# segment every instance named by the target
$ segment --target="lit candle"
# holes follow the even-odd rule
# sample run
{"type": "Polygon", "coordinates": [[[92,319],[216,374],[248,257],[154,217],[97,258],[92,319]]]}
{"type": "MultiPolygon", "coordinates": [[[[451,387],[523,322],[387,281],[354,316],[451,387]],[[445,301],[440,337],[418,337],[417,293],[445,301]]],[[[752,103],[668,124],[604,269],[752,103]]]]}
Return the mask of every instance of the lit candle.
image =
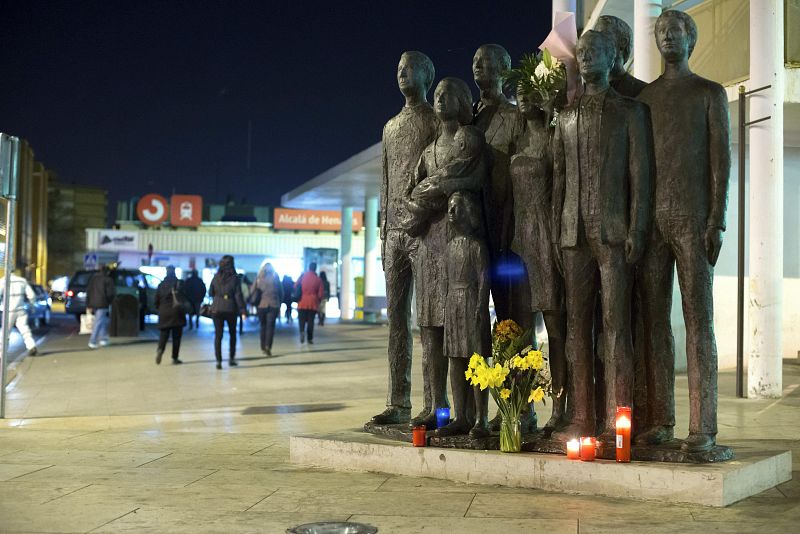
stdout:
{"type": "Polygon", "coordinates": [[[567,458],[572,460],[576,460],[580,459],[580,442],[576,439],[571,439],[566,444],[567,454],[567,458]]]}
{"type": "Polygon", "coordinates": [[[631,461],[631,407],[617,407],[616,416],[616,461],[626,463],[631,461]]]}
{"type": "Polygon", "coordinates": [[[413,427],[412,432],[412,440],[413,446],[418,447],[426,447],[426,429],[425,425],[421,425],[413,427]]]}
{"type": "Polygon", "coordinates": [[[580,459],[583,461],[594,461],[595,457],[596,447],[596,439],[593,437],[581,437],[580,454],[580,459]]]}
{"type": "Polygon", "coordinates": [[[441,428],[449,424],[450,420],[450,409],[446,407],[444,408],[437,408],[436,411],[437,428],[441,428]]]}

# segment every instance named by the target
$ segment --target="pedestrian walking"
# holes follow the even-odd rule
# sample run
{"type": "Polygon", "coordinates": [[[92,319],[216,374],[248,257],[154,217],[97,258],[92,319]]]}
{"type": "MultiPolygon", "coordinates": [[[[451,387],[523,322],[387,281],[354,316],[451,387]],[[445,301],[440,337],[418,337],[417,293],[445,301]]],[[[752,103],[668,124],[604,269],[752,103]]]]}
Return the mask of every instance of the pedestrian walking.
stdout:
{"type": "Polygon", "coordinates": [[[186,311],[185,304],[187,300],[183,291],[182,283],[176,278],[174,266],[167,266],[166,271],[166,277],[158,286],[155,297],[155,304],[158,314],[158,327],[160,332],[156,356],[156,364],[160,364],[168,339],[172,336],[172,361],[174,365],[183,363],[179,358],[179,354],[183,328],[186,324],[186,311]]]}
{"type": "Polygon", "coordinates": [[[88,345],[90,349],[96,349],[101,346],[106,346],[110,343],[108,342],[109,311],[112,302],[115,296],[115,290],[114,283],[110,275],[110,270],[108,266],[103,266],[101,270],[92,275],[87,286],[86,295],[86,307],[87,313],[93,313],[94,317],[94,322],[88,345]]]}
{"type": "Polygon", "coordinates": [[[300,333],[300,342],[304,344],[306,332],[309,345],[313,343],[314,320],[324,294],[323,285],[320,278],[316,273],[317,264],[313,261],[309,266],[307,271],[302,275],[295,285],[300,291],[300,299],[298,303],[298,310],[300,333]]]}
{"type": "MultiPolygon", "coordinates": [[[[32,302],[35,298],[35,293],[24,277],[20,276],[19,272],[15,271],[10,277],[9,283],[8,324],[16,327],[23,339],[26,348],[29,356],[34,356],[38,353],[35,341],[32,335],[28,324],[29,318],[26,306],[26,302],[32,302]]],[[[0,281],[0,302],[3,301],[6,280],[3,277],[0,281]]]]}
{"type": "Polygon", "coordinates": [[[330,283],[327,278],[327,275],[325,271],[321,271],[319,276],[323,286],[323,297],[320,303],[318,311],[318,322],[319,326],[324,326],[324,322],[326,317],[326,309],[328,301],[330,297],[330,283]]]}
{"type": "Polygon", "coordinates": [[[202,279],[200,278],[196,269],[192,269],[189,273],[183,285],[184,293],[188,301],[190,309],[188,313],[189,319],[189,329],[192,329],[193,318],[194,316],[194,327],[199,328],[200,307],[206,294],[206,287],[202,279]]]}
{"type": "Polygon", "coordinates": [[[282,280],[283,288],[283,301],[286,307],[285,312],[285,320],[287,324],[292,323],[292,309],[293,299],[294,281],[289,275],[284,275],[282,280]]]}
{"type": "Polygon", "coordinates": [[[236,323],[239,316],[245,317],[245,304],[242,292],[240,280],[236,272],[233,257],[228,254],[221,258],[218,271],[212,279],[209,290],[209,294],[212,298],[211,311],[215,329],[215,337],[214,344],[217,369],[222,369],[222,358],[221,345],[224,327],[227,323],[229,336],[229,365],[234,366],[238,365],[235,359],[236,345],[236,323]]]}
{"type": "Polygon", "coordinates": [[[262,352],[267,356],[271,356],[276,320],[280,312],[280,307],[283,300],[283,290],[281,280],[270,263],[265,263],[260,270],[251,289],[251,301],[256,305],[260,328],[260,343],[262,352]]]}

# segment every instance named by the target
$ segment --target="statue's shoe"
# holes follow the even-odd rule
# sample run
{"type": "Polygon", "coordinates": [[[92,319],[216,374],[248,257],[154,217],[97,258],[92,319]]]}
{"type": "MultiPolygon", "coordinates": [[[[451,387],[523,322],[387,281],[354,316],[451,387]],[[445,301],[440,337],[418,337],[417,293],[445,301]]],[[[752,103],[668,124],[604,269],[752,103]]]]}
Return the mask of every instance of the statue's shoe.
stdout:
{"type": "Polygon", "coordinates": [[[412,428],[418,426],[425,426],[429,430],[433,430],[437,428],[437,419],[434,411],[423,411],[415,417],[410,420],[409,425],[412,428]]]}
{"type": "Polygon", "coordinates": [[[579,423],[570,423],[562,429],[555,431],[551,434],[551,439],[562,441],[568,441],[572,439],[578,439],[581,437],[590,436],[594,436],[594,425],[588,422],[584,423],[577,422],[579,423]]]}
{"type": "Polygon", "coordinates": [[[684,441],[681,447],[682,451],[690,453],[704,452],[711,450],[716,444],[714,435],[699,433],[690,433],[688,437],[684,441]]]}
{"type": "Polygon", "coordinates": [[[476,423],[469,432],[469,437],[473,439],[485,438],[490,436],[490,432],[488,423],[484,422],[476,422],[476,423]]]}
{"type": "Polygon", "coordinates": [[[671,441],[674,437],[674,429],[670,426],[659,425],[652,427],[641,433],[637,434],[634,441],[637,446],[648,446],[659,445],[671,441]]]}
{"type": "Polygon", "coordinates": [[[523,434],[535,433],[538,429],[538,419],[535,411],[532,406],[529,406],[528,411],[523,411],[520,417],[520,429],[523,434]]]}
{"type": "Polygon", "coordinates": [[[604,448],[608,448],[613,449],[616,447],[616,433],[615,429],[605,429],[601,434],[597,436],[597,443],[604,448]]]}
{"type": "Polygon", "coordinates": [[[500,430],[502,420],[502,416],[500,412],[499,411],[493,419],[488,422],[490,430],[496,432],[500,430]]]}
{"type": "Polygon", "coordinates": [[[374,424],[400,424],[409,422],[410,416],[410,408],[406,408],[391,406],[379,414],[376,415],[369,421],[374,424]]]}
{"type": "Polygon", "coordinates": [[[546,423],[543,428],[546,435],[550,435],[555,431],[561,428],[564,424],[563,417],[558,414],[554,414],[546,423]]]}
{"type": "Polygon", "coordinates": [[[452,422],[445,426],[436,430],[435,435],[438,437],[445,437],[450,436],[465,435],[470,432],[470,426],[468,422],[455,419],[452,422]]]}

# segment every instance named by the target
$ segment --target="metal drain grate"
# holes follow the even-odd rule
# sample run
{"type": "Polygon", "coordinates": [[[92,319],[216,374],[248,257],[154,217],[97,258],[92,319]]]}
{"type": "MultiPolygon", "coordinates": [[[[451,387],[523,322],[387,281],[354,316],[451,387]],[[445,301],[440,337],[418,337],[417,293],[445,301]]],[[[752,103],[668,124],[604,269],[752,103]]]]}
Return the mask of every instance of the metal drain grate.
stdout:
{"type": "Polygon", "coordinates": [[[370,525],[348,522],[320,522],[301,525],[293,528],[287,529],[287,534],[374,534],[378,532],[377,528],[370,525]]]}

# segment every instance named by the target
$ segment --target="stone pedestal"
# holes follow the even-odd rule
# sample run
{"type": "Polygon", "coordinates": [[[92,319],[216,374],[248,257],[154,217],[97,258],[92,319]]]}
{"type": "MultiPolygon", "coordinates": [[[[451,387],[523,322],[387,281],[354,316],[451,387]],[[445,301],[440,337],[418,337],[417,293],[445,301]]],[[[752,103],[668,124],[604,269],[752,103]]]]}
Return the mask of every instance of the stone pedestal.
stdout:
{"type": "Polygon", "coordinates": [[[400,475],[437,478],[466,483],[499,485],[587,495],[596,495],[717,506],[725,506],[766,490],[791,479],[791,452],[768,453],[743,447],[737,448],[735,461],[709,464],[681,464],[658,462],[634,462],[623,464],[601,459],[593,462],[570,461],[563,455],[525,452],[509,454],[491,450],[474,450],[437,447],[414,447],[410,444],[353,430],[329,434],[295,436],[290,439],[291,463],[343,470],[380,472],[400,475]]]}

